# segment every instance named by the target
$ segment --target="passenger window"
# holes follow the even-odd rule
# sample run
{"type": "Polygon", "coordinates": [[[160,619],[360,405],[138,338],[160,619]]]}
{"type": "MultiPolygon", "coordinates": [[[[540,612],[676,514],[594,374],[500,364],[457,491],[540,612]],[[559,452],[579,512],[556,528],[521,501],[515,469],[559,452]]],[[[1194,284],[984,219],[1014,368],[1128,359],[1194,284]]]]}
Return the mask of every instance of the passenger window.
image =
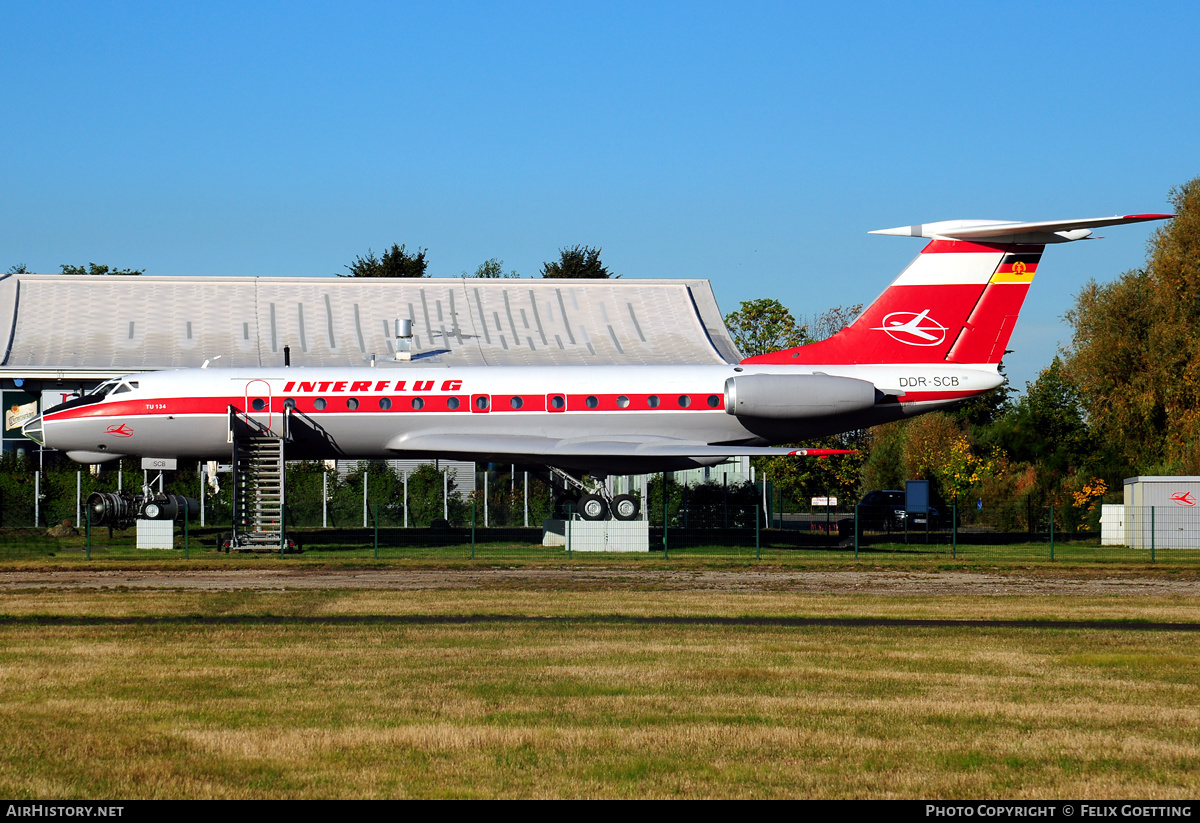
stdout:
{"type": "Polygon", "coordinates": [[[681,408],[688,408],[691,404],[691,400],[690,396],[686,395],[681,395],[678,399],[678,403],[681,408]]]}
{"type": "Polygon", "coordinates": [[[260,398],[257,398],[252,401],[251,405],[254,411],[261,411],[267,406],[264,400],[260,398]]]}
{"type": "Polygon", "coordinates": [[[348,409],[352,410],[356,410],[359,405],[359,401],[355,398],[349,398],[347,401],[347,405],[348,409]]]}
{"type": "Polygon", "coordinates": [[[556,395],[552,397],[551,402],[552,408],[559,410],[563,409],[565,405],[565,399],[561,396],[556,395]]]}
{"type": "Polygon", "coordinates": [[[707,400],[709,407],[713,408],[717,408],[721,404],[721,400],[720,396],[716,395],[710,395],[707,400]]]}
{"type": "Polygon", "coordinates": [[[391,402],[390,398],[385,397],[381,397],[378,402],[379,407],[383,410],[387,410],[391,408],[391,402]]]}
{"type": "Polygon", "coordinates": [[[585,402],[587,407],[590,409],[594,409],[598,407],[598,399],[594,396],[587,397],[585,402]]]}
{"type": "Polygon", "coordinates": [[[413,410],[420,410],[424,407],[424,402],[422,398],[418,397],[413,397],[411,403],[413,410]]]}
{"type": "Polygon", "coordinates": [[[322,411],[326,409],[327,403],[324,398],[316,398],[314,402],[314,408],[318,411],[322,411]]]}
{"type": "Polygon", "coordinates": [[[516,410],[521,408],[523,404],[522,398],[518,397],[512,397],[510,400],[510,405],[512,409],[516,410]]]}
{"type": "Polygon", "coordinates": [[[652,395],[647,398],[647,403],[648,407],[653,408],[659,407],[660,403],[660,397],[652,395]]]}
{"type": "Polygon", "coordinates": [[[458,398],[452,396],[447,399],[447,408],[451,410],[455,410],[459,408],[460,402],[458,398]]]}
{"type": "Polygon", "coordinates": [[[478,410],[482,411],[487,410],[489,403],[489,398],[486,396],[480,396],[475,399],[475,405],[478,410]]]}
{"type": "Polygon", "coordinates": [[[628,396],[619,396],[617,399],[617,403],[618,407],[623,409],[628,407],[630,402],[628,396]]]}

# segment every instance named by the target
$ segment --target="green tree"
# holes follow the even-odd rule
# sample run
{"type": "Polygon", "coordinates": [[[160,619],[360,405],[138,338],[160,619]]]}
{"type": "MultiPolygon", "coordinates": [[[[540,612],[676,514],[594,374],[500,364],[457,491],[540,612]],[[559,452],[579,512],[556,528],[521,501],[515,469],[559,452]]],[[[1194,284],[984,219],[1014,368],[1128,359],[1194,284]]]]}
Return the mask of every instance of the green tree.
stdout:
{"type": "Polygon", "coordinates": [[[1129,471],[1143,473],[1149,468],[1191,474],[1200,473],[1200,182],[1200,177],[1172,190],[1170,197],[1178,216],[1157,230],[1149,243],[1147,264],[1143,269],[1126,272],[1114,282],[1101,285],[1092,280],[1081,291],[1067,317],[1073,328],[1073,340],[1065,361],[1065,372],[1076,388],[1094,438],[1110,444],[1129,471]]]}
{"type": "Polygon", "coordinates": [[[601,249],[577,245],[573,247],[560,249],[560,260],[543,263],[542,272],[543,278],[588,278],[605,279],[613,277],[608,268],[603,265],[600,259],[601,249]]]}
{"type": "Polygon", "coordinates": [[[21,263],[13,266],[10,266],[6,273],[9,274],[20,274],[29,273],[25,263],[21,263]]]}
{"type": "Polygon", "coordinates": [[[725,322],[736,344],[745,356],[754,356],[810,343],[806,325],[799,325],[788,309],[776,300],[765,298],[741,302],[739,309],[725,316],[725,322]]]}
{"type": "Polygon", "coordinates": [[[519,273],[514,270],[504,273],[503,268],[503,261],[496,258],[492,258],[480,264],[473,275],[468,275],[465,271],[463,274],[464,277],[472,276],[476,278],[496,278],[515,279],[520,278],[519,273]]]}
{"type": "Polygon", "coordinates": [[[415,253],[408,253],[405,245],[392,244],[392,248],[385,250],[381,259],[375,256],[370,248],[366,257],[357,256],[353,263],[346,266],[350,273],[347,277],[396,277],[417,278],[426,276],[427,261],[426,257],[427,249],[418,248],[415,253]]]}
{"type": "Polygon", "coordinates": [[[85,266],[77,266],[66,264],[61,264],[61,273],[72,275],[109,275],[128,276],[144,274],[145,269],[137,270],[132,269],[112,268],[108,266],[90,262],[85,266]]]}

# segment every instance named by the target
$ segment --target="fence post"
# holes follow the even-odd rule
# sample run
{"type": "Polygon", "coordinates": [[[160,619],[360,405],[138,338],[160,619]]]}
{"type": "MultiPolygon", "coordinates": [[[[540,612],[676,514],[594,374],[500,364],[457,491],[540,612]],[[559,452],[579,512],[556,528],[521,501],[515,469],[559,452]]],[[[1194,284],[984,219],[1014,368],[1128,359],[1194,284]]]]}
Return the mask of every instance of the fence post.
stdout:
{"type": "Polygon", "coordinates": [[[378,560],[378,546],[379,542],[378,537],[378,531],[379,527],[378,518],[378,510],[379,504],[374,504],[373,531],[374,553],[374,559],[378,560]]]}
{"type": "Polygon", "coordinates": [[[34,528],[38,527],[40,519],[40,472],[34,471],[34,486],[34,528]]]}
{"type": "MultiPolygon", "coordinates": [[[[473,500],[472,505],[471,532],[471,559],[475,560],[476,534],[476,504],[473,500]]],[[[485,496],[485,527],[487,517],[486,498],[485,496]]],[[[485,485],[486,483],[486,471],[485,473],[485,485]]]]}
{"type": "Polygon", "coordinates": [[[756,506],[755,516],[756,536],[756,560],[761,560],[760,541],[760,527],[757,508],[756,506]]]}
{"type": "Polygon", "coordinates": [[[448,520],[448,467],[443,470],[443,519],[448,520]]]}
{"type": "Polygon", "coordinates": [[[408,477],[407,470],[402,472],[403,482],[403,525],[406,530],[409,526],[409,514],[408,477]]]}
{"type": "MultiPolygon", "coordinates": [[[[669,559],[668,538],[668,503],[669,495],[667,485],[667,473],[663,471],[662,478],[663,512],[663,541],[664,559],[669,559]]],[[[756,511],[756,519],[757,517],[757,509],[756,511]]]]}
{"type": "Polygon", "coordinates": [[[91,518],[90,513],[85,522],[86,546],[86,559],[90,560],[91,543],[90,532],[90,524],[91,518]]]}
{"type": "Polygon", "coordinates": [[[956,559],[957,539],[957,501],[952,506],[952,559],[956,559]]]}
{"type": "Polygon", "coordinates": [[[1155,562],[1155,550],[1156,546],[1155,535],[1155,507],[1151,505],[1151,563],[1155,562]]]}
{"type": "MultiPolygon", "coordinates": [[[[484,523],[485,529],[489,524],[489,508],[488,504],[489,484],[489,473],[487,469],[487,464],[485,464],[485,468],[483,473],[484,477],[484,523]]],[[[473,522],[473,529],[474,527],[474,520],[473,522]]]]}
{"type": "MultiPolygon", "coordinates": [[[[859,523],[860,508],[861,504],[856,504],[854,522],[854,558],[857,562],[859,555],[859,537],[860,521],[859,523]]],[[[811,520],[811,505],[810,507],[810,522],[811,520]]]]}
{"type": "Polygon", "coordinates": [[[81,492],[81,470],[77,470],[76,518],[76,527],[77,529],[82,526],[81,515],[82,515],[81,492]]]}
{"type": "Polygon", "coordinates": [[[1050,545],[1050,559],[1054,561],[1054,506],[1050,505],[1049,509],[1050,519],[1049,527],[1050,545]]]}
{"type": "Polygon", "coordinates": [[[328,511],[328,471],[323,471],[322,506],[322,528],[328,528],[328,519],[327,515],[328,511]]]}
{"type": "Polygon", "coordinates": [[[528,490],[528,470],[523,471],[523,499],[524,521],[524,527],[528,528],[529,524],[528,490]]]}
{"type": "Polygon", "coordinates": [[[190,559],[189,552],[189,532],[190,506],[185,503],[184,508],[184,512],[185,516],[184,521],[184,540],[185,560],[190,559]]]}
{"type": "Polygon", "coordinates": [[[368,498],[369,476],[369,463],[368,465],[368,469],[364,471],[363,476],[364,485],[363,494],[363,527],[366,528],[368,524],[368,498]]]}
{"type": "Polygon", "coordinates": [[[568,503],[565,508],[566,508],[567,521],[566,528],[566,543],[569,559],[572,555],[572,532],[573,510],[572,504],[568,503]]]}

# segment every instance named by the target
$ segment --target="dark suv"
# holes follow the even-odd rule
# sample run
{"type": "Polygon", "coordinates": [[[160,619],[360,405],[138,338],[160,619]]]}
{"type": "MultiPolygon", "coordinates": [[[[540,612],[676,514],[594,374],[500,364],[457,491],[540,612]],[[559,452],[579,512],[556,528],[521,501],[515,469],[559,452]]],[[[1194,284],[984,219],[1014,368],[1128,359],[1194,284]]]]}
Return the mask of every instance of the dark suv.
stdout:
{"type": "Polygon", "coordinates": [[[858,518],[861,529],[893,531],[903,531],[907,523],[909,529],[918,528],[923,530],[927,527],[935,528],[938,520],[938,511],[931,507],[928,511],[928,519],[925,513],[915,513],[910,516],[906,511],[906,493],[901,490],[878,490],[868,492],[861,500],[858,507],[858,518]]]}

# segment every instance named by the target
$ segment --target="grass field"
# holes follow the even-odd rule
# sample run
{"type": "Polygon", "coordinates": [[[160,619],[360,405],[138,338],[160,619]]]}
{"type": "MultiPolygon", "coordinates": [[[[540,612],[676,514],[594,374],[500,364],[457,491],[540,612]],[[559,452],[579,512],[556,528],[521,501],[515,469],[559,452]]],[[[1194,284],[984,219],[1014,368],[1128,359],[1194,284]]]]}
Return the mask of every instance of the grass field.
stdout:
{"type": "Polygon", "coordinates": [[[1162,623],[1200,624],[1194,597],[903,597],[599,588],[561,584],[463,591],[200,591],[60,590],[4,591],[0,629],[0,795],[12,798],[264,797],[645,797],[1194,798],[1200,787],[1200,631],[1163,629],[1162,623]],[[976,625],[890,624],[893,619],[987,621],[976,625]],[[1108,623],[1084,629],[1057,622],[1084,618],[1108,623]],[[875,623],[840,625],[836,617],[872,617],[875,623]],[[819,618],[806,625],[764,618],[819,618]]]}

